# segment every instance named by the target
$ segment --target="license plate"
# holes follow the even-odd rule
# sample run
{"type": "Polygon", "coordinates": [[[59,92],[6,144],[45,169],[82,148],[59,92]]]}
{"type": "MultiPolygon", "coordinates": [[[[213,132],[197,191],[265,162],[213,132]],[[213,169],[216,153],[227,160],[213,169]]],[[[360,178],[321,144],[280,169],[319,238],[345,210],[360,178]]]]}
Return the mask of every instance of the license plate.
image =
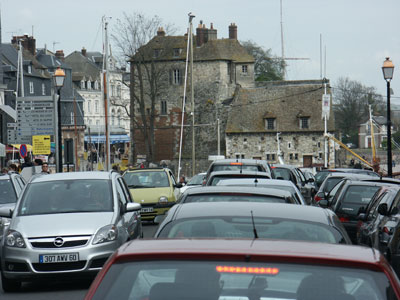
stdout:
{"type": "Polygon", "coordinates": [[[79,261],[79,253],[66,253],[64,254],[49,254],[39,255],[39,263],[51,263],[70,262],[74,262],[79,261]]]}
{"type": "Polygon", "coordinates": [[[142,208],[140,212],[143,213],[153,212],[153,207],[146,207],[142,208]]]}

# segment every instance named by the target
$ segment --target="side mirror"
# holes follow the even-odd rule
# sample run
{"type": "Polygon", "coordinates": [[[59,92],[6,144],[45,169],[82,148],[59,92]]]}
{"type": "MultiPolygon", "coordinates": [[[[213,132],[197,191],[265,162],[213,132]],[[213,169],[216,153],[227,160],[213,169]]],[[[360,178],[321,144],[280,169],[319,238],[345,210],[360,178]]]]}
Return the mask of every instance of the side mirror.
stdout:
{"type": "Polygon", "coordinates": [[[4,208],[0,208],[0,217],[11,218],[15,207],[14,208],[6,207],[2,207],[4,208]]]}
{"type": "Polygon", "coordinates": [[[378,208],[378,213],[382,215],[387,216],[388,214],[388,205],[385,203],[383,203],[379,205],[378,208]]]}
{"type": "Polygon", "coordinates": [[[318,202],[318,203],[320,207],[327,208],[329,205],[329,201],[327,199],[323,199],[318,202]]]}
{"type": "Polygon", "coordinates": [[[359,213],[357,217],[357,219],[361,221],[365,221],[366,217],[366,214],[364,213],[359,213]]]}
{"type": "Polygon", "coordinates": [[[141,210],[141,204],[139,203],[133,202],[129,202],[126,205],[126,207],[125,211],[128,212],[137,211],[141,210]]]}

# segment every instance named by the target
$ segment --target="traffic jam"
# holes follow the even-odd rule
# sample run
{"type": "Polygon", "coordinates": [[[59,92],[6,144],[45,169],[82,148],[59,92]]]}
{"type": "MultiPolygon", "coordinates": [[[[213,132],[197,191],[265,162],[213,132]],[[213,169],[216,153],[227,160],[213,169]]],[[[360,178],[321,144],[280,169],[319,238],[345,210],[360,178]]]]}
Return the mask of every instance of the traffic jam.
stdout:
{"type": "Polygon", "coordinates": [[[27,181],[16,171],[0,175],[0,192],[9,196],[1,198],[0,206],[1,228],[1,283],[5,295],[19,292],[25,283],[40,280],[55,280],[88,278],[92,281],[84,299],[218,299],[223,300],[312,299],[400,299],[400,283],[397,275],[400,270],[400,180],[380,176],[372,171],[360,169],[325,169],[314,174],[308,170],[282,164],[271,165],[262,160],[246,159],[219,159],[211,163],[207,171],[198,174],[186,182],[178,182],[170,169],[161,167],[128,169],[122,174],[115,171],[102,171],[36,174],[27,181]],[[145,236],[145,226],[155,228],[154,236],[145,236]]]}

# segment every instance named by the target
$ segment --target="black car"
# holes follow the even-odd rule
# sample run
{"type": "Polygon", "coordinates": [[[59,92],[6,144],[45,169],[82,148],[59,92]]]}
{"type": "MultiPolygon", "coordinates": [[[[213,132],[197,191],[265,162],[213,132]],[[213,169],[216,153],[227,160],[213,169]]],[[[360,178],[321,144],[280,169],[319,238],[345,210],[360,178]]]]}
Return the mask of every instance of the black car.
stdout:
{"type": "Polygon", "coordinates": [[[320,171],[316,173],[315,178],[315,184],[317,191],[327,176],[332,173],[346,173],[357,174],[368,175],[376,177],[380,177],[380,175],[374,172],[374,171],[362,169],[344,168],[338,168],[334,169],[325,169],[320,171]]]}
{"type": "Polygon", "coordinates": [[[392,265],[398,274],[400,273],[400,186],[387,186],[381,188],[379,192],[366,209],[365,212],[360,213],[359,218],[360,219],[359,228],[357,234],[357,242],[361,245],[372,247],[381,251],[392,265]]]}
{"type": "MultiPolygon", "coordinates": [[[[375,194],[380,188],[382,186],[388,184],[377,182],[368,182],[346,179],[345,179],[336,193],[328,205],[336,214],[346,229],[353,243],[356,243],[358,218],[358,214],[361,207],[365,209],[375,194]]],[[[321,200],[319,205],[321,205],[328,200],[321,200]]]]}
{"type": "Polygon", "coordinates": [[[271,167],[272,171],[272,178],[279,179],[290,180],[297,186],[301,192],[307,204],[311,204],[311,202],[316,192],[313,183],[314,179],[306,179],[304,175],[300,169],[292,165],[276,164],[271,167]]]}
{"type": "Polygon", "coordinates": [[[346,178],[354,180],[359,180],[378,179],[374,176],[354,173],[336,172],[330,172],[323,182],[318,191],[314,197],[312,203],[313,205],[317,205],[319,201],[324,199],[329,201],[333,197],[333,193],[337,191],[337,189],[334,191],[333,189],[338,186],[336,185],[341,181],[346,178]]]}

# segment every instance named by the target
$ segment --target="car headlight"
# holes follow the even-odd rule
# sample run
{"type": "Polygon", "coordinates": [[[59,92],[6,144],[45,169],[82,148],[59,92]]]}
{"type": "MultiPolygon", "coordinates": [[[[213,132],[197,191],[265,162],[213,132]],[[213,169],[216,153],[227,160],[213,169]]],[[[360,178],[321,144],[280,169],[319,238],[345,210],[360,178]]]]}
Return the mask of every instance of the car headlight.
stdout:
{"type": "Polygon", "coordinates": [[[168,198],[164,196],[161,196],[159,199],[159,203],[162,204],[164,204],[168,203],[168,198]]]}
{"type": "Polygon", "coordinates": [[[102,243],[116,240],[118,235],[117,228],[113,225],[108,225],[99,229],[94,238],[92,244],[98,244],[102,243]]]}
{"type": "Polygon", "coordinates": [[[7,233],[6,237],[5,244],[10,247],[25,248],[26,246],[26,245],[22,236],[18,231],[13,230],[9,230],[7,233]]]}

